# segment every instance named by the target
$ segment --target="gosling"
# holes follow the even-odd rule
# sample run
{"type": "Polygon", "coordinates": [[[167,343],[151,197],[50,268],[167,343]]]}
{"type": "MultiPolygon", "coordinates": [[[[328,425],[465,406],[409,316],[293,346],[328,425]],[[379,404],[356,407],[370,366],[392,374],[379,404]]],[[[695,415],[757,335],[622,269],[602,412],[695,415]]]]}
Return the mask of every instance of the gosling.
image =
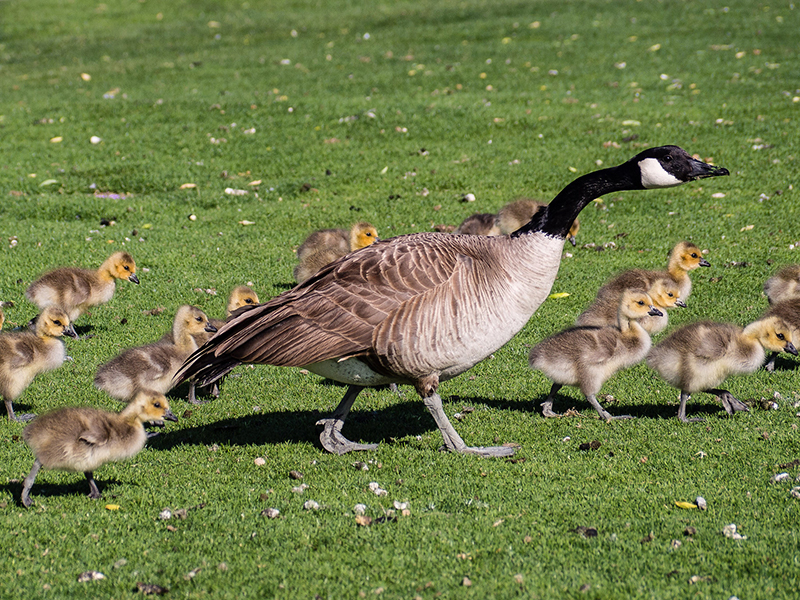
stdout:
{"type": "Polygon", "coordinates": [[[500,229],[496,222],[496,215],[489,213],[476,213],[466,218],[454,231],[454,234],[493,236],[501,235],[500,229]]]}
{"type": "MultiPolygon", "coordinates": [[[[657,277],[648,287],[646,281],[635,283],[633,287],[628,289],[645,291],[651,298],[654,306],[661,311],[662,316],[647,316],[638,320],[639,324],[651,335],[661,332],[667,327],[669,318],[667,311],[677,306],[685,308],[686,304],[680,299],[680,287],[670,276],[657,277]]],[[[612,297],[611,294],[599,295],[595,300],[576,320],[576,326],[604,326],[616,323],[619,304],[619,298],[612,297]]],[[[620,294],[624,293],[623,289],[620,294]]]]}
{"type": "MultiPolygon", "coordinates": [[[[496,222],[501,235],[507,235],[517,230],[530,221],[534,214],[542,208],[547,206],[547,203],[542,202],[530,199],[523,198],[508,204],[501,208],[496,217],[496,222]]],[[[567,235],[568,241],[574,246],[576,246],[576,236],[580,228],[579,220],[576,218],[573,222],[567,235]]]]}
{"type": "Polygon", "coordinates": [[[624,293],[618,308],[618,324],[599,327],[587,326],[572,327],[547,338],[532,348],[529,355],[529,364],[533,369],[541,371],[554,382],[548,396],[541,406],[545,417],[561,416],[551,410],[555,396],[563,385],[577,386],[595,410],[605,420],[632,418],[627,415],[615,417],[602,408],[595,396],[606,381],[620,370],[634,365],[644,359],[651,347],[651,337],[639,323],[642,318],[649,316],[660,316],[662,312],[653,306],[653,302],[645,292],[629,290],[624,293]]]}
{"type": "Polygon", "coordinates": [[[704,419],[686,419],[686,403],[692,393],[703,392],[715,395],[722,403],[729,416],[738,411],[749,411],[748,407],[727,391],[716,387],[730,375],[754,373],[765,361],[765,349],[775,352],[785,351],[797,356],[797,351],[792,342],[791,329],[781,318],[770,316],[756,321],[743,328],[729,323],[699,322],[682,326],[652,348],[647,356],[647,364],[665,380],[680,391],[680,404],[677,417],[684,422],[696,422],[704,419]]]}
{"type": "Polygon", "coordinates": [[[136,265],[131,255],[126,252],[116,252],[109,257],[96,271],[71,267],[58,268],[45,274],[31,284],[27,289],[25,295],[34,304],[41,309],[51,306],[60,306],[65,312],[72,323],[91,307],[108,302],[114,296],[116,279],[126,279],[138,285],[139,280],[135,273],[136,265]]]}
{"type": "Polygon", "coordinates": [[[785,300],[800,297],[800,265],[788,265],[784,267],[771,277],[764,284],[764,291],[768,298],[770,304],[776,303],[785,300]]]}
{"type": "Polygon", "coordinates": [[[298,284],[302,283],[310,278],[324,267],[349,253],[370,245],[379,239],[375,227],[365,222],[360,222],[353,225],[349,231],[342,229],[334,229],[318,230],[309,235],[297,251],[297,256],[299,261],[294,270],[293,275],[298,284]]]}
{"type": "MultiPolygon", "coordinates": [[[[800,297],[789,297],[772,303],[762,316],[764,318],[771,316],[777,317],[783,320],[791,330],[793,342],[800,340],[800,297]]],[[[769,372],[773,372],[775,367],[775,363],[779,353],[772,351],[763,367],[769,372]]]]}
{"type": "Polygon", "coordinates": [[[45,414],[35,419],[23,429],[22,437],[35,456],[33,467],[23,483],[21,502],[26,508],[31,506],[30,492],[40,468],[79,472],[83,472],[89,484],[89,499],[98,499],[101,495],[93,476],[93,472],[107,462],[124,460],[133,457],[144,448],[147,437],[143,424],[147,422],[165,420],[178,421],[170,409],[168,401],[162,394],[142,390],[131,403],[117,413],[86,407],[65,407],[45,414]]]}
{"type": "MultiPolygon", "coordinates": [[[[256,293],[248,286],[242,285],[233,289],[230,295],[226,311],[226,317],[230,317],[235,311],[243,307],[254,306],[259,304],[259,299],[256,293]]],[[[207,401],[198,400],[196,394],[196,382],[192,379],[189,383],[188,401],[195,405],[205,404],[207,401]]],[[[212,337],[214,332],[208,332],[204,331],[193,336],[198,346],[198,347],[212,337]]],[[[226,319],[210,319],[209,322],[217,331],[226,324],[226,319]]],[[[218,381],[211,385],[209,393],[216,399],[219,395],[218,381]]]]}
{"type": "Polygon", "coordinates": [[[63,336],[78,337],[67,315],[61,308],[47,306],[37,319],[34,328],[7,332],[0,334],[0,393],[4,400],[9,420],[23,422],[31,420],[35,415],[31,413],[15,415],[12,404],[30,384],[36,375],[60,367],[67,357],[65,345],[59,338],[63,336]]]}
{"type": "Polygon", "coordinates": [[[184,305],[178,309],[173,322],[172,334],[165,335],[159,340],[150,344],[129,349],[98,368],[94,381],[96,387],[107,392],[112,397],[124,402],[129,402],[142,390],[149,390],[165,395],[173,386],[172,379],[186,358],[199,347],[195,336],[203,332],[215,332],[216,328],[210,324],[207,315],[201,310],[192,306],[184,305]]]}

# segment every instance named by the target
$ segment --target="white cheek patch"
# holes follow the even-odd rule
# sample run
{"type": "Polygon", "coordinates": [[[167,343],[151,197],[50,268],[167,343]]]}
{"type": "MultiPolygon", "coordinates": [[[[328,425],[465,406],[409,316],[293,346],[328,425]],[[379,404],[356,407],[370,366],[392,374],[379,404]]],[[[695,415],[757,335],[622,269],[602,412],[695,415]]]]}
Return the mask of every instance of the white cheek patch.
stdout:
{"type": "Polygon", "coordinates": [[[672,187],[682,184],[683,182],[665,170],[656,158],[648,158],[641,160],[638,164],[640,169],[642,185],[646,189],[672,187]]]}

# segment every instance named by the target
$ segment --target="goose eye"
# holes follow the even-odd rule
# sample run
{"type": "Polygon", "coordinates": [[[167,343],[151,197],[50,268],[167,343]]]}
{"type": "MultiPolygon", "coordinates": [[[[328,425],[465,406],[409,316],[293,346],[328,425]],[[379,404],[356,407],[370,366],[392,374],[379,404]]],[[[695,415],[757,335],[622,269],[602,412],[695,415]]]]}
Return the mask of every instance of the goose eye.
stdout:
{"type": "Polygon", "coordinates": [[[58,326],[61,326],[62,324],[60,320],[54,320],[53,323],[58,326]]]}
{"type": "Polygon", "coordinates": [[[160,402],[157,401],[152,405],[156,408],[160,408],[162,407],[160,402]]]}
{"type": "Polygon", "coordinates": [[[198,323],[201,322],[202,322],[202,317],[199,317],[199,316],[195,318],[198,323]]]}
{"type": "Polygon", "coordinates": [[[130,270],[129,266],[125,265],[124,264],[123,268],[125,271],[129,271],[130,270]]]}
{"type": "Polygon", "coordinates": [[[668,293],[668,296],[671,298],[675,297],[674,296],[674,294],[672,293],[668,293]]]}
{"type": "Polygon", "coordinates": [[[698,257],[697,253],[692,253],[691,256],[693,258],[698,258],[698,257]]]}
{"type": "Polygon", "coordinates": [[[643,306],[644,304],[645,303],[641,300],[637,302],[638,305],[643,306]]]}
{"type": "Polygon", "coordinates": [[[246,300],[245,298],[245,303],[248,304],[253,304],[254,302],[251,298],[247,298],[246,300]]]}
{"type": "Polygon", "coordinates": [[[782,333],[778,333],[777,335],[778,339],[783,340],[785,339],[785,335],[782,333]]]}
{"type": "Polygon", "coordinates": [[[672,156],[668,154],[663,158],[664,162],[671,162],[672,158],[672,156]]]}

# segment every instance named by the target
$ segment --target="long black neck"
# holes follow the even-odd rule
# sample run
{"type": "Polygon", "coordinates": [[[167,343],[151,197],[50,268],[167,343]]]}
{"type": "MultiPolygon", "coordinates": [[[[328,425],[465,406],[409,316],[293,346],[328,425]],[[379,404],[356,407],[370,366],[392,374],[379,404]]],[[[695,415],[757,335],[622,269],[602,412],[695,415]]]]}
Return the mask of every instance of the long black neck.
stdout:
{"type": "Polygon", "coordinates": [[[549,235],[566,238],[570,228],[581,210],[593,200],[608,193],[626,190],[643,189],[638,167],[629,161],[620,165],[592,172],[577,178],[565,187],[548,205],[541,208],[527,224],[510,235],[514,237],[535,232],[542,232],[549,235]]]}

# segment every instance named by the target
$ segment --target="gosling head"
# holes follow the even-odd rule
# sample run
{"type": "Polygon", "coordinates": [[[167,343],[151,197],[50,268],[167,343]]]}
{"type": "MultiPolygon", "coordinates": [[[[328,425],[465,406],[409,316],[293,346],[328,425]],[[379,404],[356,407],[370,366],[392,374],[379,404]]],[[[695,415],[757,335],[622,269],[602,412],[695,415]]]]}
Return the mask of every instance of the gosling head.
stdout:
{"type": "Polygon", "coordinates": [[[131,404],[131,409],[136,415],[138,420],[143,423],[150,422],[160,423],[166,420],[177,422],[177,418],[172,412],[167,398],[163,395],[155,392],[147,391],[140,391],[131,404]]]}
{"type": "Polygon", "coordinates": [[[629,160],[638,165],[641,178],[641,186],[646,189],[673,187],[683,183],[709,177],[729,175],[729,171],[725,168],[717,167],[694,158],[681,148],[677,146],[668,145],[645,150],[629,160]]]}
{"type": "Polygon", "coordinates": [[[354,224],[350,231],[350,247],[351,251],[366,247],[379,240],[376,228],[369,223],[365,222],[361,222],[354,224]]]}
{"type": "Polygon", "coordinates": [[[623,294],[620,306],[620,314],[625,317],[632,320],[637,320],[649,316],[663,316],[663,312],[654,306],[653,300],[647,293],[637,290],[626,290],[623,294]]]}
{"type": "Polygon", "coordinates": [[[674,262],[680,269],[687,272],[695,269],[699,267],[709,267],[710,263],[702,257],[702,252],[699,247],[692,243],[687,241],[681,241],[673,249],[670,255],[670,262],[674,262]]]}
{"type": "Polygon", "coordinates": [[[215,333],[218,329],[209,322],[207,315],[201,310],[193,306],[185,305],[179,308],[175,318],[175,326],[192,336],[203,332],[215,333]]]}
{"type": "Polygon", "coordinates": [[[133,257],[127,252],[120,251],[115,253],[109,258],[110,264],[110,272],[113,277],[119,279],[126,279],[136,284],[140,283],[138,278],[135,273],[136,267],[133,257]]]}
{"type": "Polygon", "coordinates": [[[665,309],[672,308],[676,306],[685,308],[686,304],[680,300],[680,287],[670,278],[658,278],[649,289],[648,294],[652,299],[654,306],[660,309],[665,309]]]}
{"type": "Polygon", "coordinates": [[[65,335],[70,337],[77,338],[78,336],[65,311],[59,307],[51,306],[45,308],[41,314],[35,320],[35,330],[38,335],[50,337],[61,337],[65,335]]]}
{"type": "Polygon", "coordinates": [[[760,344],[767,350],[774,352],[787,352],[793,355],[798,355],[798,352],[793,344],[792,337],[792,331],[785,321],[779,317],[775,316],[770,316],[757,322],[757,338],[760,344]]]}
{"type": "Polygon", "coordinates": [[[256,293],[249,287],[245,285],[238,286],[232,290],[227,309],[227,314],[229,315],[236,310],[245,306],[253,306],[259,304],[259,299],[256,293]]]}

